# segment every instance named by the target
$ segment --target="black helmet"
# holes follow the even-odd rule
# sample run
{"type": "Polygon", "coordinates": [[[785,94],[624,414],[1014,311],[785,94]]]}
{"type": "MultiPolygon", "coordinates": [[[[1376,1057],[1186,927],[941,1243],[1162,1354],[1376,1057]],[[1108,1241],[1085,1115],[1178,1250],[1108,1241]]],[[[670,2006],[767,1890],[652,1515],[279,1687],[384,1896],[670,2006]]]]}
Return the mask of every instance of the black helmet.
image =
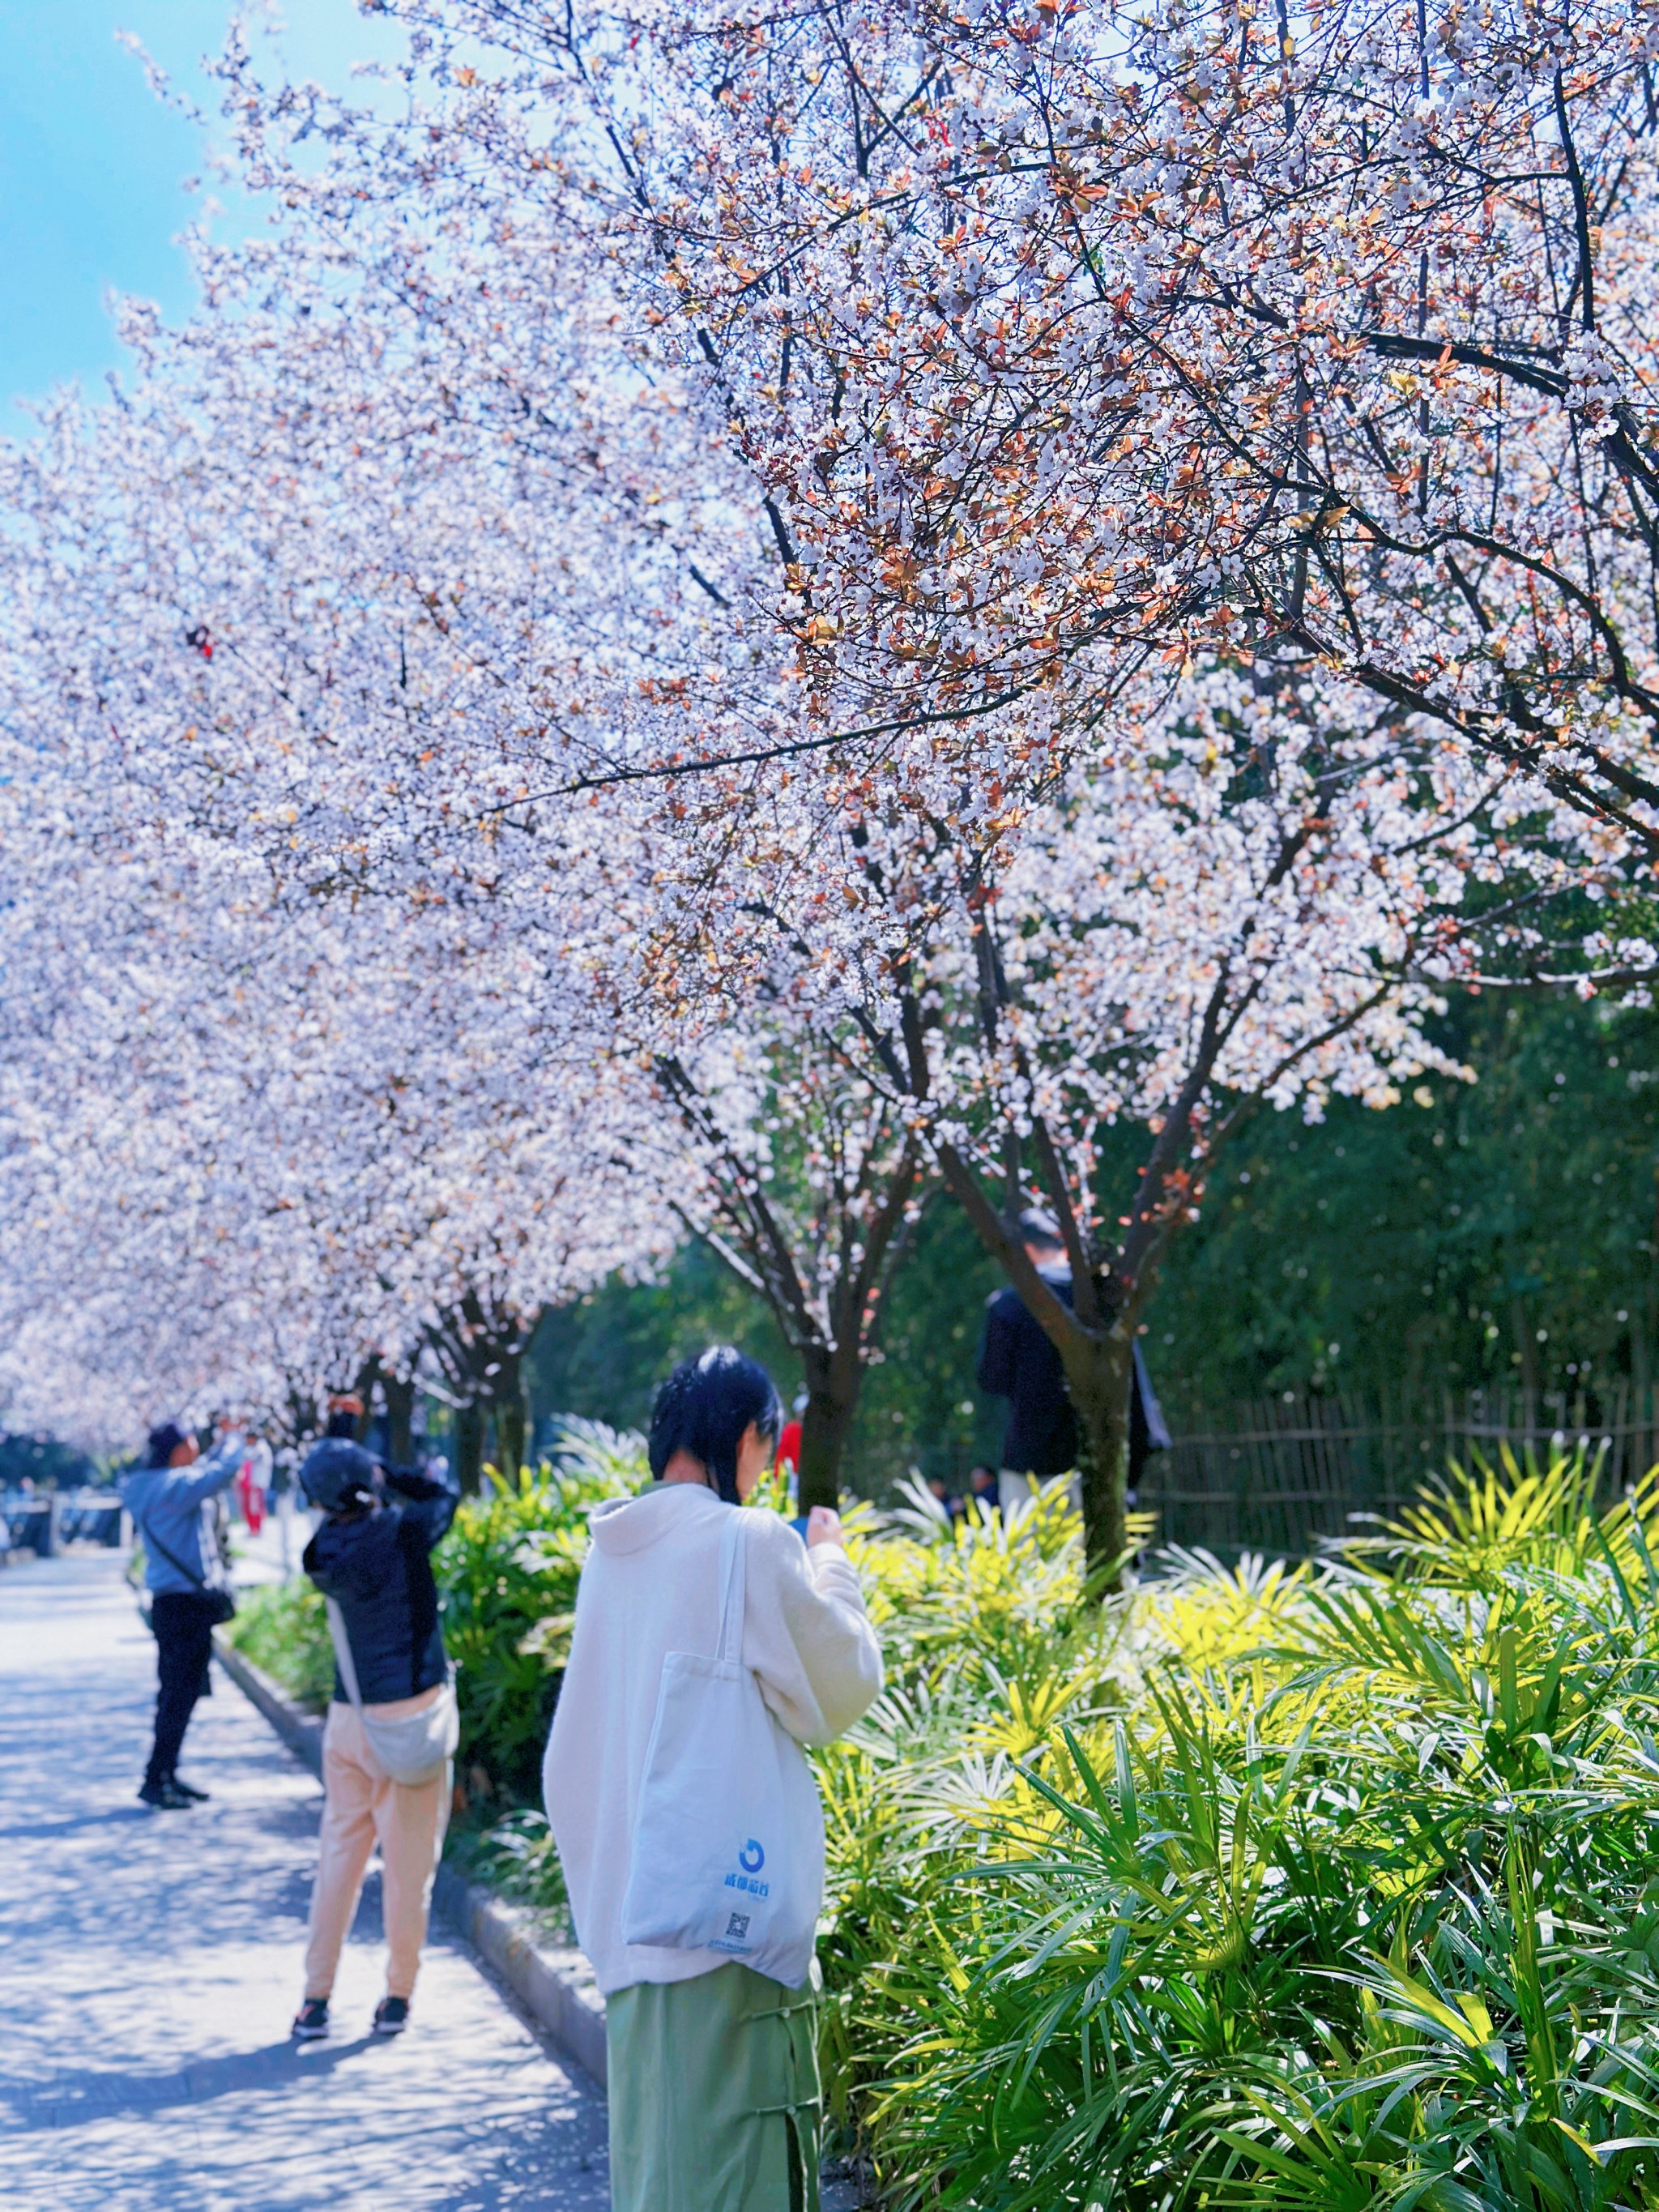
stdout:
{"type": "Polygon", "coordinates": [[[362,1445],[345,1438],[328,1437],[313,1448],[301,1469],[300,1484],[308,1504],[326,1512],[349,1511],[370,1503],[381,1489],[381,1471],[378,1462],[362,1445]]]}

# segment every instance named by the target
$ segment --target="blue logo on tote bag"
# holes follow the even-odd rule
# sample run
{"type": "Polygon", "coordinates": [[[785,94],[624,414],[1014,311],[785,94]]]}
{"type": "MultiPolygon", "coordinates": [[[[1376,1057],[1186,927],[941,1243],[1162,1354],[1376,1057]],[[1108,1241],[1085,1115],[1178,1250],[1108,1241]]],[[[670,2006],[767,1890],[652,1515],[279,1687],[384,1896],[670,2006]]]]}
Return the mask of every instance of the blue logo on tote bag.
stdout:
{"type": "Polygon", "coordinates": [[[724,1885],[761,1899],[769,1895],[769,1883],[756,1878],[765,1863],[765,1852],[758,1839],[749,1838],[738,1856],[738,1865],[742,1871],[726,1875],[724,1885]]]}

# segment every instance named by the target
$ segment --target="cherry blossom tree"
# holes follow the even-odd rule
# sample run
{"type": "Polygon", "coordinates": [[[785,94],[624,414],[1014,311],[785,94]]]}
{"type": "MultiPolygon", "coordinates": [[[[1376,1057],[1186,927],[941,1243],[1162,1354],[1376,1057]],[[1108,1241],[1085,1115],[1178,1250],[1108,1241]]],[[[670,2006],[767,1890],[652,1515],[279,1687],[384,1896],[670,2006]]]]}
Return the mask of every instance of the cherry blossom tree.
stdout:
{"type": "Polygon", "coordinates": [[[410,0],[410,64],[394,100],[265,88],[234,52],[223,81],[245,173],[281,210],[269,239],[203,258],[208,309],[179,333],[135,320],[143,375],[121,410],[58,418],[9,484],[20,659],[74,737],[93,803],[74,831],[164,875],[183,841],[264,871],[275,905],[394,915],[434,965],[458,915],[479,958],[526,963],[525,1019],[597,1006],[624,1064],[672,1067],[709,1159],[726,1158],[726,1223],[772,1243],[744,1192],[766,1133],[729,1119],[704,1078],[783,970],[830,1084],[853,1042],[893,1160],[927,1153],[1059,1344],[1085,1431],[1085,1508],[1096,1564],[1118,1555],[1128,1347],[1167,1240],[1199,1201],[1205,1164],[1238,1112],[1352,1090],[1379,1102],[1434,1056],[1433,1003],[1464,974],[1551,969],[1607,988],[1651,964],[1626,896],[1652,846],[1653,604],[1644,485],[1651,185],[1645,7],[1461,13],[1156,7],[1134,21],[1061,6],[558,10],[528,0],[410,0]],[[1005,1226],[1005,1201],[1039,1191],[1060,1211],[1073,1261],[1074,1310],[1042,1297],[1005,1226]],[[1133,1189],[1102,1186],[1105,1132],[1148,1132],[1133,1189]]]}
{"type": "Polygon", "coordinates": [[[1372,713],[1352,686],[1279,697],[1231,669],[1192,679],[1176,719],[1143,734],[1151,752],[1069,775],[1006,857],[973,855],[944,836],[902,896],[873,838],[864,848],[893,921],[893,1000],[865,1014],[875,1063],[921,1115],[944,1180],[1060,1350],[1079,1419],[1085,1526],[1097,1566],[1122,1557],[1132,1347],[1170,1239],[1198,1213],[1211,1162],[1241,1119],[1263,1103],[1316,1117],[1334,1092],[1385,1106],[1426,1068],[1460,1074],[1434,1042],[1432,1017],[1488,947],[1510,954],[1549,918],[1552,893],[1594,878],[1571,821],[1512,790],[1497,805],[1464,755],[1372,713]],[[1056,1214],[1072,1269],[1073,1302],[1065,1305],[1030,1266],[1011,1216],[1034,1196],[1056,1214]],[[1132,1176],[1122,1182],[1125,1138],[1144,1131],[1132,1176]]]}
{"type": "MultiPolygon", "coordinates": [[[[794,641],[804,728],[752,747],[784,752],[889,737],[957,759],[1021,701],[1036,754],[1162,655],[1295,648],[1652,847],[1654,698],[1653,58],[1659,18],[1649,0],[1469,11],[1446,0],[1407,16],[1376,0],[1320,8],[1168,1],[1133,15],[1011,0],[757,15],[741,5],[551,7],[534,0],[413,0],[380,11],[405,19],[428,105],[403,135],[370,112],[326,118],[343,156],[316,179],[280,157],[277,127],[319,112],[234,82],[250,155],[343,251],[364,198],[406,209],[425,192],[494,250],[511,300],[530,247],[569,297],[593,266],[646,374],[678,373],[709,431],[746,469],[773,565],[751,600],[794,641]]],[[[466,285],[426,260],[423,310],[472,316],[466,285]]],[[[712,755],[733,750],[714,700],[700,731],[712,755]]]]}
{"type": "Polygon", "coordinates": [[[688,1055],[661,1054],[656,1077],[690,1141],[659,1171],[676,1214],[769,1310],[801,1366],[806,1391],[798,1483],[801,1509],[838,1502],[842,1462],[867,1366],[878,1355],[884,1296],[931,1191],[928,1157],[900,1101],[866,1074],[854,1025],[801,1018],[785,992],[734,1010],[728,1027],[688,1055]]]}
{"type": "MultiPolygon", "coordinates": [[[[166,876],[104,861],[53,798],[55,773],[76,765],[21,748],[4,787],[7,995],[0,1060],[0,1326],[18,1403],[56,1405],[59,1427],[94,1375],[98,1405],[123,1391],[125,1435],[160,1404],[231,1404],[276,1419],[359,1376],[368,1358],[389,1377],[408,1377],[434,1346],[478,1334],[483,1313],[529,1316],[629,1259],[643,1265],[665,1249],[663,1210],[628,1164],[629,1118],[650,1104],[645,1085],[606,1081],[602,1054],[564,997],[558,1032],[545,977],[463,914],[411,932],[401,910],[384,902],[288,908],[260,899],[258,866],[230,867],[212,842],[192,866],[173,847],[166,876]]],[[[465,1397],[499,1396],[509,1443],[514,1397],[483,1361],[465,1397]]]]}
{"type": "MultiPolygon", "coordinates": [[[[1124,716],[1179,734],[1189,666],[1268,695],[1319,691],[1353,738],[1329,770],[1306,772],[1309,715],[1296,708],[1267,752],[1293,763],[1268,818],[1220,854],[1182,824],[1198,879],[1173,867],[1175,997],[1146,1091],[1101,1092],[1093,1026],[1046,1003],[1050,1109],[987,919],[975,925],[980,1033],[1013,1139],[1032,1143],[1069,1233],[1079,1312],[1050,1311],[966,1164],[962,1129],[935,1138],[947,1178],[1060,1343],[1096,1462],[1120,1464],[1127,1339],[1162,1242],[1193,1194],[1189,1150],[1226,1099],[1288,1097],[1337,1079],[1381,1097],[1431,1051],[1417,1017],[1468,943],[1468,883],[1500,883],[1507,915],[1577,879],[1607,896],[1632,852],[1654,843],[1650,470],[1650,11],[1590,9],[1470,21],[1447,9],[1403,25],[1380,7],[1281,14],[1263,36],[1251,9],[1164,9],[1132,25],[1060,8],[810,11],[762,21],[744,10],[565,12],[477,5],[436,12],[442,25],[509,49],[514,65],[450,111],[458,137],[498,152],[541,125],[506,110],[507,91],[586,101],[595,155],[573,191],[574,132],[551,173],[627,276],[645,325],[670,334],[758,486],[776,556],[774,617],[795,644],[806,733],[769,748],[780,758],[823,749],[823,803],[854,852],[842,890],[866,902],[898,1003],[866,1014],[895,1088],[931,1097],[929,990],[893,902],[924,903],[930,858],[962,905],[1008,896],[983,823],[1042,810],[1109,764],[1115,804],[1148,829],[1099,731],[1124,716]],[[1153,1138],[1120,1239],[1095,1237],[1091,1128],[1137,1110],[1153,1138]],[[1327,808],[1358,783],[1367,805],[1332,830],[1327,808]]],[[[1019,920],[1076,989],[1067,933],[1097,945],[1102,918],[1055,899],[1075,878],[1064,866],[1019,920]]],[[[1111,1477],[1085,1468],[1096,1558],[1112,1553],[1111,1477]]],[[[685,806],[706,828],[733,803],[732,777],[685,806]]],[[[735,749],[711,724],[704,760],[730,766],[735,749]]],[[[1535,958],[1540,934],[1508,931],[1504,952],[1535,958]]]]}

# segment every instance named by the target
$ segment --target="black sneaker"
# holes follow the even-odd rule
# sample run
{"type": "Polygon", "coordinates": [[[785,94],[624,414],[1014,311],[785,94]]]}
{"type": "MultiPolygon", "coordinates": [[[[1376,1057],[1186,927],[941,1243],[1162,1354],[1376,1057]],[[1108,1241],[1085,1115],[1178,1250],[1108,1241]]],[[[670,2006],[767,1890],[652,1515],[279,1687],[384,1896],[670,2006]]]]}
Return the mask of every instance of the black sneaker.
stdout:
{"type": "Polygon", "coordinates": [[[291,2034],[296,2041],[322,2039],[329,2034],[328,1999],[307,1999],[303,2002],[292,2023],[291,2034]]]}
{"type": "Polygon", "coordinates": [[[191,1802],[209,1802],[210,1793],[185,1782],[175,1774],[170,1778],[172,1786],[175,1792],[191,1802]]]}
{"type": "Polygon", "coordinates": [[[372,2023],[373,2033],[381,2036],[393,2036],[404,2031],[409,2021],[410,2006],[407,1999],[390,1996],[382,1999],[377,2006],[372,2023]]]}
{"type": "Polygon", "coordinates": [[[171,1780],[145,1781],[137,1794],[140,1801],[155,1809],[174,1810],[189,1808],[192,1802],[191,1796],[179,1790],[171,1780]]]}

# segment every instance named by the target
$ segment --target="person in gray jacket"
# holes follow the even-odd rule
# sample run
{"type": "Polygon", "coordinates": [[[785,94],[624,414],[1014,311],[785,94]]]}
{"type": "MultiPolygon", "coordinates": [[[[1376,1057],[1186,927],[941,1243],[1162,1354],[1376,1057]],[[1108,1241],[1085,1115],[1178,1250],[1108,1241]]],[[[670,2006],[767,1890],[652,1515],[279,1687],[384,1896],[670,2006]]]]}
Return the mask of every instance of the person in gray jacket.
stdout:
{"type": "Polygon", "coordinates": [[[208,1794],[179,1779],[175,1768],[195,1702],[208,1691],[212,1626],[231,1617],[229,1575],[217,1540],[216,1500],[234,1480],[242,1460],[243,1438],[235,1431],[222,1432],[211,1455],[201,1461],[195,1438],[170,1421],[150,1431],[145,1463],[130,1472],[123,1482],[123,1498],[143,1549],[146,1584],[151,1595],[151,1624],[157,1644],[158,1687],[153,1747],[138,1796],[155,1809],[185,1809],[208,1794]]]}

